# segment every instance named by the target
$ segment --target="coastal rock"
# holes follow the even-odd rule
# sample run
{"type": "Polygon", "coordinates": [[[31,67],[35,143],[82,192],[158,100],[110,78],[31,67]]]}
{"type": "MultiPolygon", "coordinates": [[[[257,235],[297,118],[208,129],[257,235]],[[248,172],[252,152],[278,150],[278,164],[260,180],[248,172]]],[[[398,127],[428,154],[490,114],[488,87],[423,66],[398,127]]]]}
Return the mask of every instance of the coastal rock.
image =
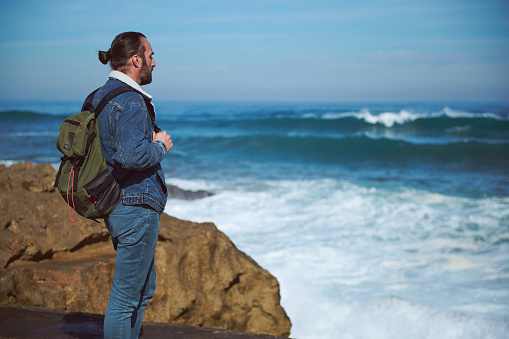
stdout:
{"type": "MultiPolygon", "coordinates": [[[[16,304],[68,311],[104,314],[113,278],[115,255],[108,232],[104,224],[82,218],[74,213],[75,227],[71,227],[68,206],[52,186],[56,172],[49,164],[34,165],[29,163],[20,163],[7,168],[0,164],[0,304],[16,304]]],[[[289,335],[291,323],[280,303],[279,284],[275,278],[244,253],[238,250],[226,235],[218,230],[214,224],[185,221],[163,214],[161,218],[159,240],[156,250],[157,288],[154,297],[146,310],[144,320],[154,322],[166,322],[285,336],[289,335]]]]}
{"type": "Polygon", "coordinates": [[[201,190],[195,191],[185,190],[173,185],[167,185],[168,191],[168,198],[171,199],[194,200],[195,200],[207,197],[214,195],[213,193],[203,190],[201,190]]]}

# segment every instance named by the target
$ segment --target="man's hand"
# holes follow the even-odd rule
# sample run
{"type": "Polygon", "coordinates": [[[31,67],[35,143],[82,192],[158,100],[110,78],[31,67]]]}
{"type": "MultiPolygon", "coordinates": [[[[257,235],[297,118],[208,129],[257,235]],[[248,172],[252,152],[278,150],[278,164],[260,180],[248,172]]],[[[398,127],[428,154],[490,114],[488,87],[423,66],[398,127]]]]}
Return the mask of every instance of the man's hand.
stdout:
{"type": "Polygon", "coordinates": [[[162,141],[166,147],[167,151],[168,151],[172,148],[173,144],[171,139],[170,137],[165,130],[162,131],[158,133],[157,134],[154,130],[153,134],[153,142],[155,142],[158,140],[162,141]]]}

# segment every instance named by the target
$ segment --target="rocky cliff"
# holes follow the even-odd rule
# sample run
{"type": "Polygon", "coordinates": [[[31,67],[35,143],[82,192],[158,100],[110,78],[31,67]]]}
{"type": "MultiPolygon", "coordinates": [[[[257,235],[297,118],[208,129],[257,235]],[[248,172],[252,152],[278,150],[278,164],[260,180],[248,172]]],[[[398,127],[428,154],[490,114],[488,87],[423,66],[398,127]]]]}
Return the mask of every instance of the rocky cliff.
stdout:
{"type": "MultiPolygon", "coordinates": [[[[56,172],[49,164],[19,163],[7,168],[0,164],[0,304],[19,304],[66,311],[104,314],[113,277],[115,255],[108,232],[104,224],[85,219],[75,214],[75,227],[70,225],[68,206],[52,186],[56,172]]],[[[289,336],[291,323],[280,303],[279,285],[276,279],[244,253],[238,250],[230,240],[211,223],[196,223],[182,220],[163,214],[161,218],[159,240],[156,251],[157,287],[154,297],[146,310],[144,320],[154,322],[166,322],[285,336],[289,336]]]]}

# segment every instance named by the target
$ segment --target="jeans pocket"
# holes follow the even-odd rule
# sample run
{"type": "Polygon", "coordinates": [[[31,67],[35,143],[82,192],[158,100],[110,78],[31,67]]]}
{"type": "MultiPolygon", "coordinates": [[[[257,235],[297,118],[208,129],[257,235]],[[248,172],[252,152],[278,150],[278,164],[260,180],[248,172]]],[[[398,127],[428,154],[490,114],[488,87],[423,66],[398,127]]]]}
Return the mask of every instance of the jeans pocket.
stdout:
{"type": "Polygon", "coordinates": [[[120,244],[131,245],[137,243],[144,234],[146,225],[146,215],[147,213],[145,209],[138,207],[119,205],[118,204],[114,211],[109,215],[108,219],[109,229],[112,236],[120,244]]]}

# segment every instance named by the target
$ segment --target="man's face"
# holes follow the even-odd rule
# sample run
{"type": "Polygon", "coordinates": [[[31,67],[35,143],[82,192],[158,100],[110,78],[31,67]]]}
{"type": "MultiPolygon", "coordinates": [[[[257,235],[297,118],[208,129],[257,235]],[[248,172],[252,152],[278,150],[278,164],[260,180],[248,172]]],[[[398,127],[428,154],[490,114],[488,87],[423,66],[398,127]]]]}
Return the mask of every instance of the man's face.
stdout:
{"type": "Polygon", "coordinates": [[[140,73],[140,81],[142,85],[150,84],[152,81],[152,73],[153,69],[156,65],[155,61],[152,56],[154,54],[150,44],[147,39],[142,38],[142,43],[145,48],[145,52],[143,57],[142,55],[142,60],[143,64],[140,73]]]}

